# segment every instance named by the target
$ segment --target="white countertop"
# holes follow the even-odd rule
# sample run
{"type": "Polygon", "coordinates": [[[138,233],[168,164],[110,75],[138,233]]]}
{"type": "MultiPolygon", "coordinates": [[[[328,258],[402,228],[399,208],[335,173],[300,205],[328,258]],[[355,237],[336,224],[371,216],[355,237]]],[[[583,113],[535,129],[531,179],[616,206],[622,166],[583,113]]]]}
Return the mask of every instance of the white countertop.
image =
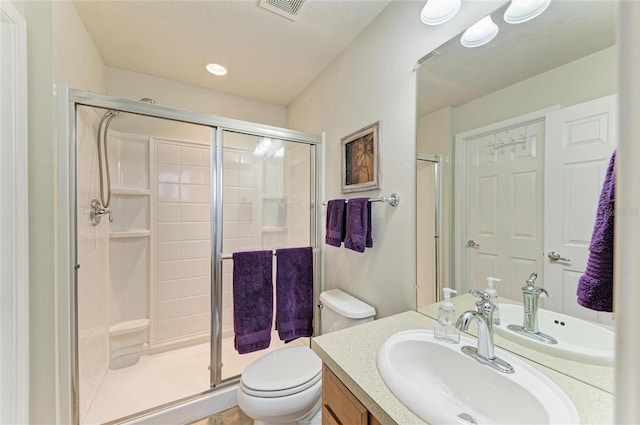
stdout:
{"type": "MultiPolygon", "coordinates": [[[[399,331],[410,329],[433,329],[434,320],[414,311],[409,311],[378,320],[313,338],[311,343],[312,348],[374,416],[384,424],[412,425],[424,423],[401,403],[388,389],[377,371],[376,358],[378,349],[387,338],[399,331]]],[[[613,395],[597,388],[523,358],[528,363],[552,380],[568,395],[575,405],[583,424],[607,424],[612,422],[613,395]]]]}

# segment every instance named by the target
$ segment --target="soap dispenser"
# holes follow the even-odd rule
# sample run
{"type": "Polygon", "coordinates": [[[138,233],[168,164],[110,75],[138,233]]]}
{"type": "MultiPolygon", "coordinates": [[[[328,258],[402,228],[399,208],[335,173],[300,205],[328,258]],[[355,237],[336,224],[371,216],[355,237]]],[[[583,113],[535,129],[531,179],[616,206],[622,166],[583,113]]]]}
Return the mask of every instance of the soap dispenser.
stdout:
{"type": "Polygon", "coordinates": [[[455,311],[453,303],[450,300],[451,293],[457,293],[457,291],[450,288],[443,288],[444,295],[444,299],[440,304],[437,322],[434,328],[434,337],[439,340],[450,343],[459,343],[460,339],[460,331],[456,328],[455,323],[456,318],[454,317],[455,311]]]}
{"type": "Polygon", "coordinates": [[[500,282],[502,279],[491,277],[486,278],[487,283],[487,287],[485,291],[488,295],[489,293],[491,303],[494,304],[495,308],[493,314],[493,324],[500,325],[500,317],[497,298],[497,292],[495,288],[495,283],[500,282]]]}

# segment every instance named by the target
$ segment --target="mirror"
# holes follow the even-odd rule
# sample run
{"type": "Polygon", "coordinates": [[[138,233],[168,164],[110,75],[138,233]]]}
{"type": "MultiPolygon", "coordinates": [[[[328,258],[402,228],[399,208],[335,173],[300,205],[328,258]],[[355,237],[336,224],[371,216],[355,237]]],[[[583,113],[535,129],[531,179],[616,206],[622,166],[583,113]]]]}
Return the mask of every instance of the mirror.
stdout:
{"type": "MultiPolygon", "coordinates": [[[[608,150],[596,162],[595,174],[573,174],[574,185],[559,183],[545,189],[553,179],[545,174],[557,169],[558,148],[563,142],[556,136],[566,122],[560,121],[551,134],[549,128],[560,114],[597,99],[613,99],[617,89],[617,60],[615,23],[616,3],[608,1],[554,1],[544,13],[530,21],[515,25],[504,22],[505,5],[491,14],[500,29],[496,38],[487,45],[470,49],[462,46],[457,36],[419,60],[417,118],[417,241],[418,311],[436,318],[442,286],[459,289],[456,314],[474,307],[474,299],[467,293],[469,289],[486,290],[485,276],[503,278],[497,286],[500,302],[522,304],[522,287],[532,271],[539,274],[535,285],[549,290],[549,298],[541,302],[541,308],[588,321],[596,326],[613,326],[613,315],[589,310],[577,305],[575,288],[585,266],[583,260],[553,260],[548,255],[552,250],[569,257],[553,238],[556,233],[568,236],[584,249],[588,249],[600,190],[610,154],[615,146],[615,118],[601,128],[590,122],[574,130],[586,147],[590,130],[608,133],[608,150]],[[509,178],[520,179],[523,185],[504,187],[490,184],[482,192],[482,176],[474,175],[473,166],[483,162],[495,164],[523,159],[534,167],[510,173],[509,178]],[[511,241],[482,239],[483,229],[510,225],[509,230],[522,236],[520,245],[511,241]],[[571,223],[580,223],[580,228],[549,230],[556,216],[566,217],[565,199],[570,199],[579,219],[572,218],[571,223]],[[492,249],[517,259],[510,263],[498,261],[498,253],[486,253],[492,249]],[[485,207],[477,204],[491,198],[490,216],[485,207]],[[531,252],[516,255],[521,244],[531,252]],[[556,195],[557,186],[566,191],[556,195]],[[498,200],[512,197],[509,203],[498,200]]],[[[588,365],[515,342],[496,333],[496,344],[552,368],[610,392],[613,387],[613,367],[588,365]]]]}

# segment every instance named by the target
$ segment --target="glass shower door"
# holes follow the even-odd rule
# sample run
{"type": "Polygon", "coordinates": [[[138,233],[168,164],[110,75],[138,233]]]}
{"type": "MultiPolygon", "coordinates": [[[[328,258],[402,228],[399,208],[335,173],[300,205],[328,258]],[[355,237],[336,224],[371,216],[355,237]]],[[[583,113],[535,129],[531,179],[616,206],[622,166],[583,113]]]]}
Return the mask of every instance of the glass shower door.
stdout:
{"type": "MultiPolygon", "coordinates": [[[[252,361],[268,352],[284,346],[284,342],[279,340],[277,331],[272,330],[270,345],[268,349],[246,354],[238,354],[234,348],[233,309],[233,265],[232,254],[239,251],[272,250],[289,247],[312,246],[313,200],[312,196],[315,146],[308,144],[224,130],[222,134],[222,174],[221,178],[222,208],[220,242],[221,313],[220,333],[221,361],[221,381],[240,375],[243,369],[252,361]]],[[[290,344],[309,344],[308,338],[302,338],[290,344]]],[[[275,263],[273,279],[275,290],[275,263]]]]}

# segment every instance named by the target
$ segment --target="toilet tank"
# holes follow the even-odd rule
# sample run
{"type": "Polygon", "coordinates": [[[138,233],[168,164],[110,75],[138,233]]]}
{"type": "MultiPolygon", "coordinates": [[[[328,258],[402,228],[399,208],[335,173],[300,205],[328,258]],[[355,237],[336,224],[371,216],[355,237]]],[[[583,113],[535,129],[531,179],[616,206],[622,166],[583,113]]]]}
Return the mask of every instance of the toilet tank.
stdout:
{"type": "Polygon", "coordinates": [[[321,293],[319,299],[322,307],[321,320],[321,334],[331,332],[371,321],[373,320],[376,313],[374,307],[346,293],[339,289],[332,289],[321,293]]]}

